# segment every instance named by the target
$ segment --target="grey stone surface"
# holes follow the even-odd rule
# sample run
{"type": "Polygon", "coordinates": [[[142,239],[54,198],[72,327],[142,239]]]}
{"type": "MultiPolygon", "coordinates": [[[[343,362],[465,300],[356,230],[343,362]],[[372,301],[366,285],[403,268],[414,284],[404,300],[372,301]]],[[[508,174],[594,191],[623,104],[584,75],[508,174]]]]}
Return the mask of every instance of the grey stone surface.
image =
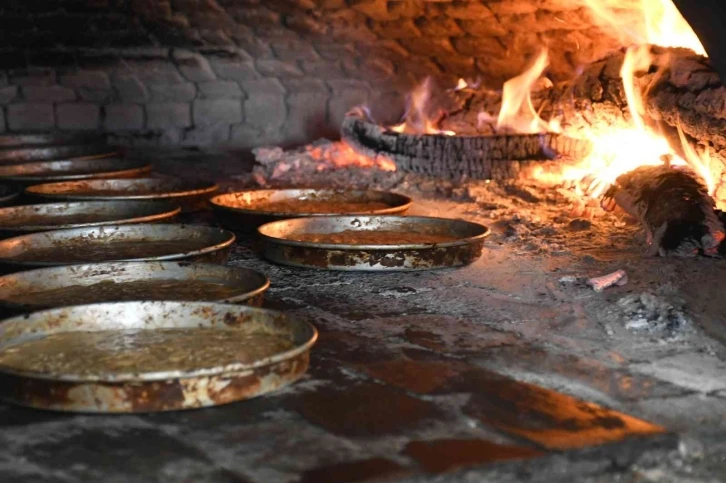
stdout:
{"type": "Polygon", "coordinates": [[[0,104],[4,105],[8,104],[17,98],[19,93],[19,89],[18,86],[4,86],[0,88],[0,104]]]}
{"type": "MultiPolygon", "coordinates": [[[[117,1],[93,0],[89,8],[60,6],[53,2],[33,2],[35,6],[6,15],[4,49],[10,84],[54,85],[62,75],[76,76],[75,71],[97,71],[113,75],[135,75],[138,83],[127,76],[120,83],[112,79],[113,89],[99,87],[92,78],[75,90],[79,99],[96,103],[186,100],[187,95],[162,95],[163,87],[187,82],[202,83],[220,79],[239,83],[273,76],[284,82],[305,76],[325,82],[339,78],[367,82],[369,91],[380,91],[377,84],[385,82],[387,90],[405,93],[429,74],[447,83],[463,75],[482,78],[486,87],[499,88],[502,81],[521,73],[532,53],[544,44],[552,47],[548,75],[557,80],[569,78],[583,66],[623,46],[608,26],[599,26],[580,1],[546,0],[534,2],[503,0],[497,2],[444,0],[437,1],[327,0],[319,5],[309,1],[240,3],[231,1],[165,0],[153,6],[150,0],[117,1]],[[143,91],[155,85],[153,99],[143,91]]],[[[627,4],[617,11],[629,29],[637,30],[644,21],[635,5],[627,4]]],[[[328,132],[336,132],[340,109],[347,102],[339,96],[332,100],[331,113],[322,127],[328,132]]],[[[303,118],[292,121],[297,139],[305,119],[319,117],[317,105],[311,112],[288,111],[303,118]]],[[[321,134],[318,121],[308,135],[321,134]]]]}
{"type": "Polygon", "coordinates": [[[127,102],[142,103],[147,101],[151,98],[148,89],[134,73],[124,72],[117,72],[113,74],[113,86],[119,99],[127,102]]]}
{"type": "Polygon", "coordinates": [[[55,118],[53,105],[49,103],[16,103],[8,105],[7,110],[7,119],[9,129],[15,131],[39,131],[51,129],[55,126],[55,118]]]}
{"type": "Polygon", "coordinates": [[[237,61],[227,58],[210,58],[210,63],[219,78],[227,80],[240,81],[244,81],[257,79],[261,76],[255,68],[253,61],[237,61]]]}
{"type": "Polygon", "coordinates": [[[78,102],[76,103],[62,103],[55,106],[57,125],[60,129],[73,130],[93,130],[100,127],[100,108],[97,104],[78,102]]]}
{"type": "Polygon", "coordinates": [[[146,127],[150,129],[185,128],[192,125],[191,118],[191,110],[189,104],[183,103],[166,102],[164,103],[150,103],[145,106],[147,123],[146,127]]]}
{"type": "Polygon", "coordinates": [[[74,89],[80,98],[87,101],[100,102],[104,101],[111,95],[112,91],[111,84],[107,72],[96,70],[80,70],[78,71],[61,76],[60,81],[61,85],[74,89]]]}
{"type": "Polygon", "coordinates": [[[285,130],[291,141],[301,142],[323,129],[327,124],[327,104],[330,95],[328,87],[320,81],[307,79],[299,82],[288,81],[284,84],[289,92],[286,101],[288,113],[285,125],[285,130]]]}
{"type": "Polygon", "coordinates": [[[726,363],[703,353],[684,353],[646,363],[633,365],[635,371],[668,381],[672,381],[680,386],[696,391],[708,393],[726,389],[726,363]]]}
{"type": "Polygon", "coordinates": [[[345,115],[352,107],[359,106],[367,106],[369,102],[370,91],[364,86],[358,86],[348,81],[348,85],[340,85],[332,87],[332,94],[328,106],[328,110],[329,122],[333,125],[341,125],[345,115]]]}
{"type": "Polygon", "coordinates": [[[201,83],[215,80],[216,77],[207,59],[201,54],[193,52],[175,49],[173,52],[173,57],[179,70],[186,79],[192,82],[197,82],[201,83]]]}
{"type": "Polygon", "coordinates": [[[56,73],[54,69],[50,68],[40,68],[31,68],[14,70],[10,71],[9,76],[10,83],[16,85],[53,85],[56,81],[56,73]]]}
{"type": "Polygon", "coordinates": [[[160,59],[152,58],[150,59],[130,59],[124,62],[124,65],[120,69],[121,72],[129,72],[135,74],[140,81],[147,85],[157,84],[158,85],[168,85],[187,82],[175,65],[167,58],[160,59]]]}
{"type": "Polygon", "coordinates": [[[238,83],[234,81],[219,81],[201,82],[197,84],[200,98],[207,99],[240,99],[243,97],[243,93],[238,83]]]}
{"type": "Polygon", "coordinates": [[[244,102],[245,117],[246,123],[252,127],[261,129],[265,132],[270,132],[279,129],[284,123],[287,116],[287,107],[285,101],[285,91],[282,85],[275,79],[266,79],[264,80],[246,82],[242,84],[243,88],[247,94],[247,98],[244,102]]]}
{"type": "Polygon", "coordinates": [[[144,127],[144,111],[142,106],[133,104],[109,104],[104,107],[104,128],[108,131],[127,131],[142,130],[144,127]]]}
{"type": "Polygon", "coordinates": [[[194,125],[198,127],[206,127],[218,124],[234,124],[242,121],[242,110],[241,101],[236,99],[218,99],[214,100],[197,100],[193,102],[192,113],[194,125]]]}
{"type": "Polygon", "coordinates": [[[257,61],[255,64],[258,72],[263,76],[268,77],[299,77],[303,76],[303,73],[297,65],[296,62],[290,61],[286,62],[274,59],[263,59],[257,61]]]}
{"type": "Polygon", "coordinates": [[[226,143],[230,138],[230,134],[232,126],[228,123],[224,122],[200,127],[195,127],[184,131],[182,143],[187,145],[196,146],[212,146],[226,143]]]}
{"type": "Polygon", "coordinates": [[[268,138],[263,134],[261,129],[253,127],[249,121],[245,123],[231,126],[230,141],[232,145],[244,148],[252,148],[260,145],[262,140],[268,138]]]}
{"type": "Polygon", "coordinates": [[[5,132],[7,129],[7,125],[5,111],[4,109],[0,109],[0,132],[5,132]]]}
{"type": "Polygon", "coordinates": [[[49,86],[39,86],[27,85],[22,87],[21,91],[24,99],[28,101],[62,102],[72,101],[76,99],[76,94],[74,90],[70,88],[57,85],[49,86]]]}
{"type": "Polygon", "coordinates": [[[197,87],[192,83],[180,83],[178,84],[167,85],[157,84],[151,84],[148,89],[150,94],[151,102],[190,101],[196,97],[197,87]]]}

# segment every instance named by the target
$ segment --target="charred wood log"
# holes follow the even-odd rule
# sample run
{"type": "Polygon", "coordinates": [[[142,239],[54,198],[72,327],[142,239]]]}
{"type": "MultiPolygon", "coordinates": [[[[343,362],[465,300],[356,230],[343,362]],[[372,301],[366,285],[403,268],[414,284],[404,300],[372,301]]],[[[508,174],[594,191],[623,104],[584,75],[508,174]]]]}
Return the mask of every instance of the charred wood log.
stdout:
{"type": "Polygon", "coordinates": [[[392,159],[401,171],[446,178],[467,177],[477,179],[499,179],[516,178],[524,167],[538,161],[561,159],[580,159],[587,154],[590,148],[589,142],[553,133],[539,134],[480,136],[451,136],[443,134],[410,134],[393,132],[372,122],[362,111],[353,111],[346,116],[341,127],[342,138],[359,152],[373,158],[383,155],[392,159]]]}
{"type": "MultiPolygon", "coordinates": [[[[690,146],[710,150],[711,166],[717,182],[716,199],[726,199],[726,89],[708,59],[687,49],[651,47],[652,63],[648,71],[635,73],[635,85],[641,93],[645,109],[643,115],[646,125],[665,136],[678,154],[684,155],[678,129],[682,130],[690,146]]],[[[620,73],[626,53],[621,51],[586,67],[576,79],[532,92],[533,104],[544,119],[557,119],[561,123],[564,133],[573,137],[592,136],[616,127],[627,127],[631,120],[624,88],[620,73]]],[[[480,113],[487,113],[486,118],[493,118],[498,113],[501,103],[501,92],[488,90],[465,90],[454,93],[454,107],[443,123],[441,128],[467,134],[485,134],[493,132],[493,126],[486,122],[482,123],[480,113]]]]}
{"type": "Polygon", "coordinates": [[[643,166],[618,177],[615,184],[605,192],[603,205],[606,209],[612,207],[612,200],[626,212],[639,220],[645,229],[649,246],[647,254],[665,256],[671,255],[685,257],[695,256],[700,254],[714,256],[719,255],[719,247],[726,235],[723,219],[719,218],[713,198],[709,195],[706,187],[698,176],[689,168],[662,166],[643,166]]]}

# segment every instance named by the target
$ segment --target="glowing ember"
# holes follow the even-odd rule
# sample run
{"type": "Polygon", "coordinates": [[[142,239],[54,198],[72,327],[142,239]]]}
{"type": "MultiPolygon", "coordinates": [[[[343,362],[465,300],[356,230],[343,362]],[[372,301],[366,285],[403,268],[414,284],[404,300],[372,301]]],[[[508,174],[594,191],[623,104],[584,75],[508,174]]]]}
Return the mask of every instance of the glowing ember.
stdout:
{"type": "Polygon", "coordinates": [[[388,128],[389,130],[400,133],[415,134],[442,134],[451,136],[456,135],[456,132],[441,130],[436,127],[437,122],[431,114],[432,106],[431,100],[432,90],[432,83],[431,78],[427,78],[414,89],[408,97],[406,109],[403,120],[400,124],[388,128]]]}
{"type": "Polygon", "coordinates": [[[349,166],[377,168],[386,171],[396,171],[396,165],[393,160],[385,156],[379,155],[374,158],[361,154],[356,151],[344,141],[340,141],[326,145],[320,146],[311,145],[306,147],[306,150],[311,157],[321,161],[318,171],[328,169],[329,165],[336,168],[341,168],[349,166]]]}

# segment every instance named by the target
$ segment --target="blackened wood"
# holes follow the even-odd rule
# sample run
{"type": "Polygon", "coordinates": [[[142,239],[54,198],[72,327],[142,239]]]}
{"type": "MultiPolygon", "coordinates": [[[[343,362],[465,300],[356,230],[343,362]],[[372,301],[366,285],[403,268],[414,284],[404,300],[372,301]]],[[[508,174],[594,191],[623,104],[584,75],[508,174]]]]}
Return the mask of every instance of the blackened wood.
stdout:
{"type": "MultiPolygon", "coordinates": [[[[726,141],[726,89],[708,58],[698,55],[687,49],[652,47],[653,61],[649,71],[636,73],[635,82],[642,95],[645,107],[644,121],[647,126],[666,137],[675,151],[684,158],[679,127],[690,145],[710,149],[711,168],[716,179],[716,195],[718,199],[726,198],[726,141]]],[[[624,49],[587,66],[577,78],[533,93],[533,104],[543,118],[561,120],[564,133],[576,137],[596,136],[613,128],[630,126],[631,117],[620,73],[625,55],[624,49]]],[[[479,113],[488,113],[490,118],[496,115],[501,104],[501,93],[496,91],[478,90],[465,90],[454,93],[458,107],[442,123],[442,129],[469,134],[485,134],[493,132],[491,126],[485,123],[477,123],[479,113]]]]}
{"type": "Polygon", "coordinates": [[[687,257],[701,254],[713,256],[718,254],[720,244],[724,239],[726,230],[722,221],[717,214],[715,204],[701,178],[688,168],[677,167],[661,166],[643,166],[618,177],[615,184],[606,191],[605,199],[611,198],[625,211],[639,220],[645,228],[649,244],[648,254],[665,256],[670,255],[687,257]]]}
{"type": "Polygon", "coordinates": [[[384,155],[392,159],[401,171],[451,178],[464,176],[477,179],[502,179],[517,177],[522,166],[519,162],[530,163],[534,161],[568,158],[580,158],[586,155],[591,147],[589,142],[553,133],[541,134],[482,136],[451,136],[440,134],[413,134],[397,133],[383,128],[354,111],[346,116],[341,127],[342,138],[359,152],[374,158],[378,155],[384,155]]]}

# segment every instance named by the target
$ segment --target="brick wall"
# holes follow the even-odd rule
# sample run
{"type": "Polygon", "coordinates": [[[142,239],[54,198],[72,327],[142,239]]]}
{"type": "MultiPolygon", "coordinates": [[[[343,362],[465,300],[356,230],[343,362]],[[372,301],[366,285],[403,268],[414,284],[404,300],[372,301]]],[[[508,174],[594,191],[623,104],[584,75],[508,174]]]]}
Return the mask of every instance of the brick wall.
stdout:
{"type": "Polygon", "coordinates": [[[544,45],[550,45],[552,61],[549,73],[554,78],[565,78],[580,66],[618,47],[618,43],[594,27],[580,0],[510,0],[488,1],[425,0],[7,0],[0,8],[0,131],[95,130],[110,132],[129,143],[202,145],[228,143],[245,146],[273,143],[296,144],[324,135],[335,135],[344,112],[356,104],[368,103],[379,118],[392,118],[400,113],[405,93],[427,74],[453,84],[459,76],[479,77],[492,86],[520,72],[528,57],[544,45]]]}

